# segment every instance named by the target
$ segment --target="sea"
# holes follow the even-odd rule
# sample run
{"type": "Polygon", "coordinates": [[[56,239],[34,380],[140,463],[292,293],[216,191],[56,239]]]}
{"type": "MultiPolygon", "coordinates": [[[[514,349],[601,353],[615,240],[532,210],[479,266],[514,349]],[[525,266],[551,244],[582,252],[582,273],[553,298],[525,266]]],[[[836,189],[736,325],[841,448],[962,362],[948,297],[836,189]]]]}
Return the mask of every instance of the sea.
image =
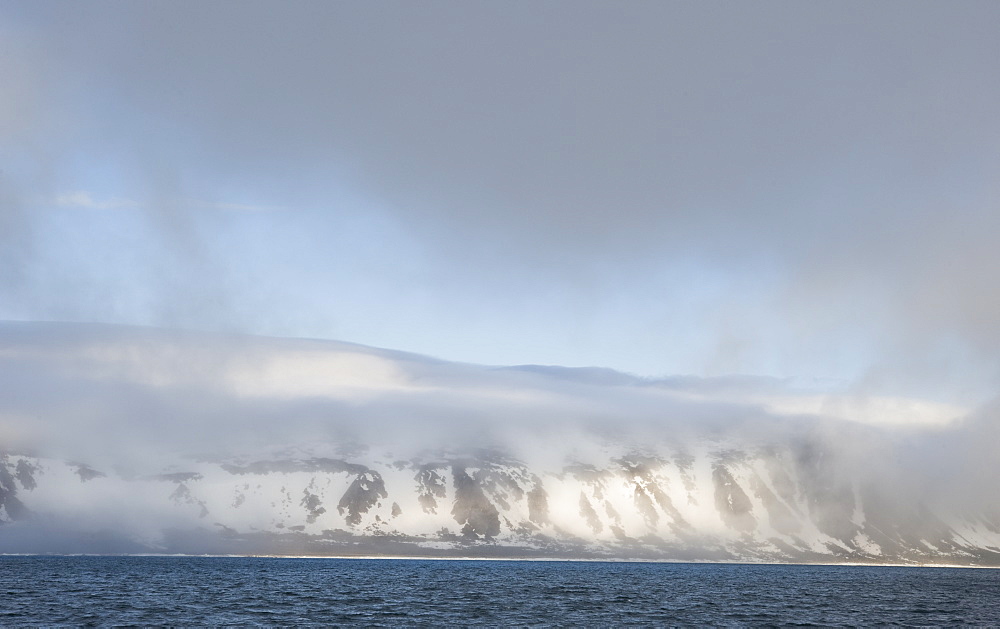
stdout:
{"type": "Polygon", "coordinates": [[[0,626],[208,625],[521,626],[732,626],[793,625],[852,626],[882,624],[905,626],[1000,625],[1000,570],[960,568],[532,561],[125,556],[1,556],[0,561],[0,626]]]}

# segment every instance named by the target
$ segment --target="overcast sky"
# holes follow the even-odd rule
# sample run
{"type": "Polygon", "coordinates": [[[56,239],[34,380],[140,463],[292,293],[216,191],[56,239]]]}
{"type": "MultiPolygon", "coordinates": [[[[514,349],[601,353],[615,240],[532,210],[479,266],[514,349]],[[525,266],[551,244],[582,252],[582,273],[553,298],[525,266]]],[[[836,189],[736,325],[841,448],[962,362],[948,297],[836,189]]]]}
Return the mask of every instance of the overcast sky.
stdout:
{"type": "Polygon", "coordinates": [[[599,365],[650,376],[744,374],[832,379],[866,390],[974,404],[996,395],[1000,385],[1000,2],[979,2],[181,2],[0,2],[0,319],[108,322],[338,339],[477,363],[599,365]]]}

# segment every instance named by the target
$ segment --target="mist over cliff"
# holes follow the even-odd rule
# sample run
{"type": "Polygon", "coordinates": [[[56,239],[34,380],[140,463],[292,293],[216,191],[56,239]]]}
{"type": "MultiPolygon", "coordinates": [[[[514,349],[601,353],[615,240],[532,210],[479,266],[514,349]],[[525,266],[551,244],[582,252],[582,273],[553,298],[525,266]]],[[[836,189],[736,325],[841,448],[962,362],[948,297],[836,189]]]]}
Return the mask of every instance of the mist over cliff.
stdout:
{"type": "Polygon", "coordinates": [[[294,554],[514,555],[729,560],[997,563],[1000,556],[1000,505],[995,490],[1000,476],[989,445],[996,439],[996,408],[964,409],[913,399],[862,398],[828,383],[750,377],[645,379],[610,370],[463,364],[340,342],[256,337],[86,324],[3,323],[0,327],[0,552],[266,552],[294,554]]]}
{"type": "Polygon", "coordinates": [[[997,563],[1000,425],[1000,143],[999,2],[734,2],[552,1],[541,3],[260,1],[0,1],[0,551],[371,553],[629,557],[741,560],[997,563]]]}

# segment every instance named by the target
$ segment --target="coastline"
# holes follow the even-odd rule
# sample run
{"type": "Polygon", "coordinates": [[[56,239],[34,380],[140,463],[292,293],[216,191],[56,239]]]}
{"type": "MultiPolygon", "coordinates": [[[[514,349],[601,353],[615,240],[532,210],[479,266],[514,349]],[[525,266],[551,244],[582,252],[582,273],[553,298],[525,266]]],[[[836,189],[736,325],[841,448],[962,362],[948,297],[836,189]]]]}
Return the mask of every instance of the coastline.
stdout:
{"type": "Polygon", "coordinates": [[[693,560],[681,560],[638,558],[602,558],[524,557],[450,556],[376,555],[292,555],[270,554],[197,554],[175,553],[0,553],[0,560],[7,557],[145,557],[154,558],[285,559],[307,560],[412,561],[493,562],[571,563],[611,563],[736,566],[771,566],[836,567],[889,568],[1000,569],[999,565],[936,563],[906,563],[828,562],[776,562],[693,560]]]}

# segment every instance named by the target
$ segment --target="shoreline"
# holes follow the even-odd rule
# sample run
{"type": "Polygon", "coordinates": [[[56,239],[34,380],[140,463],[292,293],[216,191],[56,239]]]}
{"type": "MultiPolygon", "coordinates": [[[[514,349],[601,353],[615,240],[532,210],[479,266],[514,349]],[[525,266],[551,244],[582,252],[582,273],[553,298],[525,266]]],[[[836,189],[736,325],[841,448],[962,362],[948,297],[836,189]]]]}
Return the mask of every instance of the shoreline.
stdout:
{"type": "Polygon", "coordinates": [[[1000,569],[1000,566],[988,565],[929,563],[870,563],[848,562],[764,562],[742,561],[701,561],[658,559],[608,558],[602,559],[586,558],[534,557],[479,557],[475,556],[447,557],[392,555],[290,555],[268,554],[199,554],[163,553],[0,553],[0,560],[7,557],[137,557],[164,558],[279,559],[393,561],[516,562],[551,563],[625,563],[648,564],[757,566],[849,567],[877,568],[882,567],[906,568],[1000,569]]]}

